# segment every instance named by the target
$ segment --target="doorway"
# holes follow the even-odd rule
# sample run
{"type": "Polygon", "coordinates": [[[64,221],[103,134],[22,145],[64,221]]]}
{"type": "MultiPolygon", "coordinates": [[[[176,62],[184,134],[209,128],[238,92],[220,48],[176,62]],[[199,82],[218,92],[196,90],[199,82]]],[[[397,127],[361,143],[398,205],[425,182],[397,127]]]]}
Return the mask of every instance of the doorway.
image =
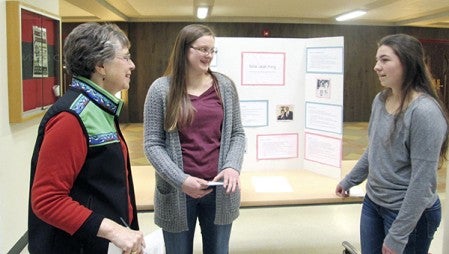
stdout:
{"type": "Polygon", "coordinates": [[[449,78],[449,40],[428,40],[424,39],[420,40],[423,45],[425,52],[427,63],[429,65],[435,87],[441,99],[449,111],[449,90],[448,86],[449,78]]]}

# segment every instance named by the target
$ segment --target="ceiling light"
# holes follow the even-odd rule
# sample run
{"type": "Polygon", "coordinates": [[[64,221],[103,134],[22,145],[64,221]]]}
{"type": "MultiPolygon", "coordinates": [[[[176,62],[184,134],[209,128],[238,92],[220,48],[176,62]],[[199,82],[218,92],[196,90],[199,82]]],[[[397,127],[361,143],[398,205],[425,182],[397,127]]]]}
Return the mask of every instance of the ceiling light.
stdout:
{"type": "Polygon", "coordinates": [[[207,17],[208,13],[208,7],[206,6],[199,6],[197,9],[197,18],[201,19],[205,19],[207,17]]]}
{"type": "Polygon", "coordinates": [[[366,12],[366,11],[361,10],[358,10],[354,11],[341,15],[336,18],[337,21],[344,21],[356,18],[361,16],[367,13],[366,12]]]}

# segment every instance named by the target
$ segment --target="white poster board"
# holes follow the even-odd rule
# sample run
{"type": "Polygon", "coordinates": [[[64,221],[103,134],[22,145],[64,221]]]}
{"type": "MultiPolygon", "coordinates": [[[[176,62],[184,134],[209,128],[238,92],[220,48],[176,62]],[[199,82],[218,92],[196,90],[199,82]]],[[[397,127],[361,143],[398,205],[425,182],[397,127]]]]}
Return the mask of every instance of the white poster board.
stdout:
{"type": "Polygon", "coordinates": [[[211,68],[228,76],[235,82],[239,94],[247,142],[243,170],[308,170],[332,177],[339,178],[341,172],[343,101],[343,37],[312,38],[308,39],[268,38],[217,37],[215,45],[218,50],[211,68]],[[321,148],[320,144],[327,146],[321,148]]]}

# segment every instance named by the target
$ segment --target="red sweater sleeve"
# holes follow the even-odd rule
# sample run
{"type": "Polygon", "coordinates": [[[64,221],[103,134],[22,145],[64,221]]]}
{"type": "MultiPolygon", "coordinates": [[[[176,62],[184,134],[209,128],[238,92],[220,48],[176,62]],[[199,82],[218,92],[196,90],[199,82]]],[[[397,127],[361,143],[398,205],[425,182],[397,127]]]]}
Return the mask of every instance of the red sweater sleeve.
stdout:
{"type": "Polygon", "coordinates": [[[67,232],[72,235],[76,232],[91,214],[93,212],[72,199],[69,195],[71,189],[85,161],[87,153],[87,149],[86,138],[76,117],[69,113],[63,112],[50,119],[46,125],[44,138],[39,155],[35,176],[31,191],[31,196],[32,208],[34,212],[39,218],[47,223],[67,232]]]}

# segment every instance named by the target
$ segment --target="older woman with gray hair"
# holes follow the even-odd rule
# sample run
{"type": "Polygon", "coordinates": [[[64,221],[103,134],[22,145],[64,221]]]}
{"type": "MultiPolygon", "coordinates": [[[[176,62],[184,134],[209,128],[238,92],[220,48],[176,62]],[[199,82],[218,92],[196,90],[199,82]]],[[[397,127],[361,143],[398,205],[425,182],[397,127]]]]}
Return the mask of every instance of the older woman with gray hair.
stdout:
{"type": "Polygon", "coordinates": [[[73,75],[73,79],[65,94],[47,111],[40,124],[31,163],[29,223],[28,232],[29,243],[28,248],[30,253],[107,253],[110,242],[127,254],[143,253],[145,246],[143,234],[139,230],[128,149],[119,127],[118,118],[123,102],[113,95],[118,92],[129,88],[131,72],[136,68],[129,54],[130,42],[122,30],[114,24],[85,23],[78,26],[67,36],[64,46],[65,63],[69,74],[73,75]]]}

